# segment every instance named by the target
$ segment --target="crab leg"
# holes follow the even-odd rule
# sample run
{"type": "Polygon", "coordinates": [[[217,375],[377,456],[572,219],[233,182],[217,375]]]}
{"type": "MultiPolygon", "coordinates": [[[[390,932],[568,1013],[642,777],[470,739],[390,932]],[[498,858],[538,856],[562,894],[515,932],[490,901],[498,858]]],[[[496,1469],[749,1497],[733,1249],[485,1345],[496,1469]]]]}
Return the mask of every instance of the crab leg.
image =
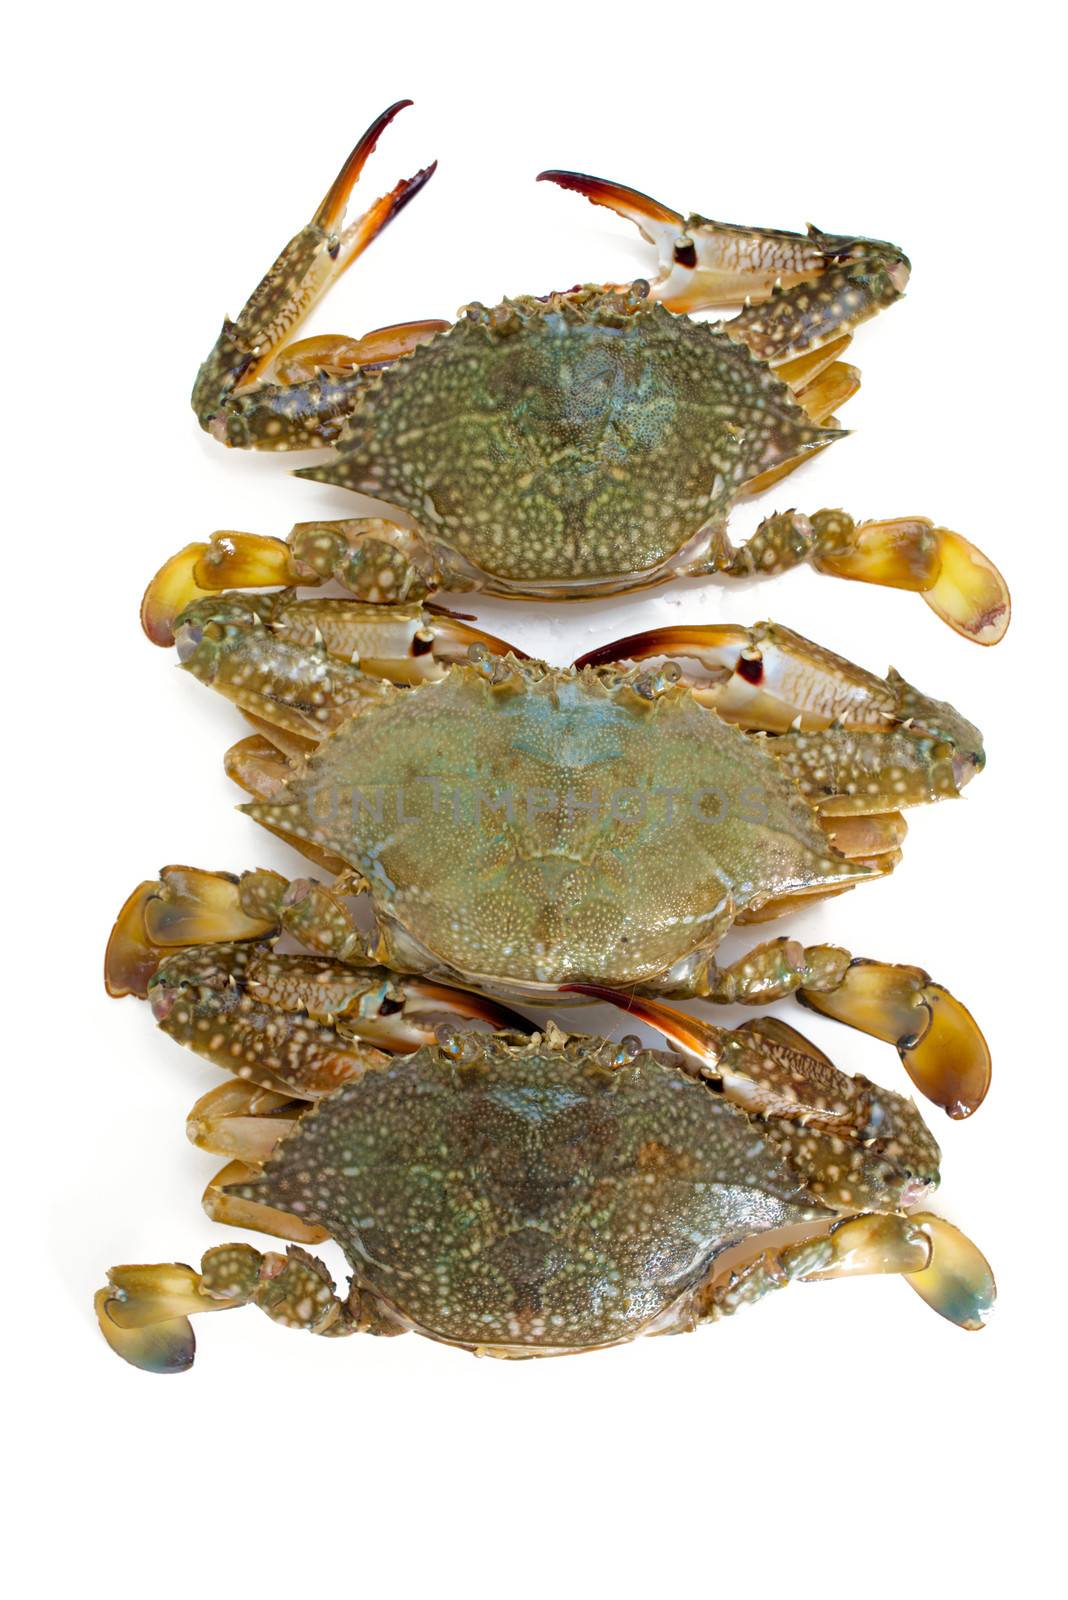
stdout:
{"type": "MultiPolygon", "coordinates": [[[[714,708],[719,716],[751,732],[773,735],[764,744],[823,818],[894,816],[900,808],[958,794],[985,761],[981,733],[950,706],[923,695],[892,670],[884,680],[776,623],[762,623],[749,628],[727,625],[665,627],[619,639],[582,656],[575,666],[597,666],[669,657],[667,670],[682,678],[701,702],[714,708]]],[[[863,850],[863,829],[841,830],[843,854],[878,854],[900,842],[899,820],[890,821],[884,841],[863,850]]]]}
{"type": "Polygon", "coordinates": [[[300,599],[287,589],[277,594],[229,592],[196,600],[162,624],[156,642],[165,642],[172,630],[181,666],[255,719],[314,745],[369,702],[382,700],[392,684],[410,685],[443,677],[450,663],[468,660],[472,646],[491,656],[524,655],[506,642],[447,612],[426,610],[417,605],[374,606],[333,598],[300,599]]]}
{"type": "Polygon", "coordinates": [[[209,1217],[225,1225],[265,1232],[298,1244],[318,1244],[330,1236],[325,1229],[266,1202],[244,1199],[229,1192],[230,1187],[254,1181],[278,1144],[294,1130],[310,1102],[284,1092],[273,1092],[251,1081],[231,1078],[200,1098],[189,1113],[186,1125],[187,1138],[198,1148],[230,1157],[226,1166],[215,1175],[204,1191],[201,1203],[209,1217]]]}
{"type": "Polygon", "coordinates": [[[858,523],[841,510],[821,510],[809,518],[793,510],[766,518],[746,544],[735,548],[723,527],[714,534],[708,557],[685,569],[688,577],[718,574],[729,577],[773,576],[809,560],[821,573],[919,593],[935,613],[961,636],[983,645],[996,644],[1003,636],[1010,620],[1011,599],[1003,576],[982,552],[961,535],[917,517],[858,523]]]}
{"type": "Polygon", "coordinates": [[[667,626],[619,638],[584,654],[573,664],[577,667],[610,665],[668,657],[702,703],[712,706],[723,719],[749,730],[779,733],[797,727],[808,732],[837,724],[851,729],[886,728],[900,720],[895,686],[840,656],[778,624],[763,621],[748,628],[731,624],[699,626],[667,626]],[[701,671],[688,670],[684,663],[694,663],[701,671]]]}
{"type": "Polygon", "coordinates": [[[416,534],[396,524],[380,518],[354,518],[296,524],[286,540],[228,530],[215,531],[210,540],[190,543],[165,562],[146,587],[141,609],[142,626],[151,641],[165,647],[173,644],[176,618],[195,602],[229,590],[280,587],[315,587],[334,580],[358,600],[378,604],[403,604],[424,599],[440,586],[443,578],[416,534]]]}
{"type": "Polygon", "coordinates": [[[372,1296],[353,1285],[347,1298],[340,1299],[325,1264],[294,1245],[285,1254],[263,1253],[246,1244],[234,1243],[214,1247],[204,1254],[199,1273],[182,1263],[111,1268],[107,1287],[98,1292],[95,1302],[100,1329],[112,1350],[134,1366],[153,1373],[186,1372],[194,1362],[195,1340],[189,1316],[254,1304],[280,1325],[334,1338],[357,1332],[396,1334],[407,1330],[372,1296]]]}
{"type": "MultiPolygon", "coordinates": [[[[677,967],[656,985],[656,992],[682,998],[700,998],[714,1004],[763,1004],[792,995],[805,1006],[896,1046],[906,1070],[920,1093],[957,1120],[969,1116],[981,1105],[991,1082],[991,1057],[984,1036],[968,1010],[943,986],[933,982],[923,969],[854,957],[845,949],[830,945],[803,946],[796,940],[781,938],[759,945],[735,962],[721,968],[710,958],[677,967]]],[[[596,985],[565,985],[567,990],[610,1000],[657,1028],[690,1026],[697,1038],[703,1025],[653,999],[632,995],[624,998],[596,985]]]]}
{"type": "Polygon", "coordinates": [[[197,1148],[257,1166],[268,1159],[278,1142],[292,1132],[308,1105],[307,1101],[266,1089],[247,1080],[231,1078],[200,1097],[189,1113],[186,1125],[187,1137],[197,1148]]]}
{"type": "Polygon", "coordinates": [[[941,1316],[970,1332],[983,1328],[997,1296],[992,1271],[978,1248],[957,1229],[932,1213],[915,1213],[909,1216],[862,1211],[778,1249],[765,1247],[755,1258],[726,1272],[718,1267],[695,1291],[681,1320],[690,1326],[721,1319],[794,1282],[818,1282],[870,1274],[899,1274],[941,1316]]]}
{"type": "Polygon", "coordinates": [[[296,341],[282,349],[271,364],[270,377],[287,387],[309,383],[320,377],[340,379],[359,369],[372,370],[401,359],[452,325],[440,319],[422,319],[379,328],[358,338],[344,335],[318,335],[296,341]]]}
{"type": "Polygon", "coordinates": [[[255,1201],[236,1195],[233,1188],[255,1182],[262,1170],[259,1163],[233,1159],[220,1169],[208,1183],[201,1198],[202,1208],[211,1220],[227,1227],[239,1227],[281,1238],[298,1245],[312,1245],[320,1243],[329,1237],[326,1230],[297,1216],[261,1200],[255,1201]]]}
{"type": "Polygon", "coordinates": [[[826,234],[810,225],[805,235],[780,230],[737,226],[674,211],[639,191],[582,173],[549,169],[538,177],[585,196],[592,204],[605,206],[634,223],[659,254],[659,271],[650,292],[671,311],[684,312],[740,306],[748,308],[729,325],[732,333],[765,359],[775,360],[822,344],[865,321],[903,295],[911,271],[908,259],[898,247],[887,242],[826,234]]]}
{"type": "Polygon", "coordinates": [[[265,868],[237,876],[181,866],[167,866],[156,880],[147,880],[132,892],[118,914],[105,955],[105,978],[108,991],[116,999],[128,994],[146,997],[150,981],[164,957],[187,947],[227,946],[246,941],[259,943],[286,931],[328,958],[364,966],[374,965],[374,957],[342,898],[344,892],[359,892],[359,881],[327,888],[311,879],[290,880],[265,868]]]}
{"type": "Polygon", "coordinates": [[[192,543],[168,560],[148,585],[142,603],[142,625],[151,641],[165,647],[177,643],[182,664],[252,712],[273,721],[269,707],[294,705],[284,724],[291,732],[319,736],[309,725],[308,706],[329,697],[323,682],[347,704],[375,692],[374,677],[406,685],[442,676],[450,662],[464,660],[475,643],[495,654],[524,653],[443,608],[426,608],[404,594],[433,592],[438,575],[418,568],[413,535],[374,518],[334,523],[297,525],[288,541],[244,533],[216,532],[210,542],[192,543]],[[342,582],[356,599],[297,597],[295,587],[314,587],[333,580],[342,582]]]}
{"type": "Polygon", "coordinates": [[[279,450],[320,446],[334,442],[362,384],[361,367],[397,358],[440,329],[440,324],[406,324],[349,344],[337,339],[316,342],[323,359],[323,370],[300,382],[271,382],[274,366],[286,377],[296,377],[315,356],[307,344],[285,352],[284,344],[327,290],[431,178],[435,164],[400,182],[347,228],[343,223],[347,202],[382,132],[409,100],[394,103],[372,123],[353,150],[309,223],[288,243],[247,302],[236,321],[225,321],[218,341],[197,375],[191,403],[203,428],[227,445],[279,450]]]}
{"type": "Polygon", "coordinates": [[[239,878],[184,868],[166,868],[158,881],[142,884],[123,906],[109,942],[105,972],[108,992],[117,997],[130,993],[149,998],[158,1024],[171,1037],[239,1078],[276,1092],[311,1100],[385,1062],[388,1054],[408,1051],[433,1042],[443,1021],[483,1022],[494,1028],[526,1032],[530,1027],[520,1015],[475,993],[457,991],[415,978],[399,978],[377,966],[339,891],[306,879],[288,882],[275,872],[251,872],[239,878]],[[268,941],[284,930],[320,953],[308,956],[279,954],[268,941]]]}

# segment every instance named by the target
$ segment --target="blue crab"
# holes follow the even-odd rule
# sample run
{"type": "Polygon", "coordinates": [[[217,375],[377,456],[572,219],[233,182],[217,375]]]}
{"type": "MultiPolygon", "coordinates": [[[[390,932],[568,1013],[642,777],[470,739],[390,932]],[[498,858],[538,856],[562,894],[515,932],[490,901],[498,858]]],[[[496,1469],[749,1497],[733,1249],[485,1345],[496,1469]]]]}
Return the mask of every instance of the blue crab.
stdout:
{"type": "Polygon", "coordinates": [[[830,574],[917,591],[957,632],[984,645],[998,641],[1009,621],[1009,595],[998,570],[964,537],[917,516],[858,524],[841,510],[772,514],[740,550],[727,537],[727,515],[738,498],[767,488],[840,436],[833,413],[860,384],[856,370],[840,359],[855,327],[901,297],[910,263],[898,246],[851,236],[741,228],[681,215],[618,185],[569,173],[541,174],[634,218],[661,250],[661,275],[652,283],[591,287],[464,308],[455,322],[421,321],[378,330],[361,338],[291,338],[320,297],[432,176],[433,166],[402,182],[345,228],[345,204],[378,137],[406,100],[377,117],[352,153],[312,219],[287,245],[234,322],[228,320],[196,379],[192,404],[203,427],[227,445],[272,450],[336,446],[330,459],[297,475],[372,495],[398,508],[401,518],[358,518],[298,525],[286,541],[241,534],[189,546],[168,563],[145,595],[144,620],[151,637],[169,643],[175,614],[201,592],[238,585],[342,583],[361,601],[422,601],[442,588],[524,598],[573,599],[639,589],[683,576],[771,574],[806,560],[830,574]],[[694,322],[689,310],[744,306],[724,325],[694,322]]]}
{"type": "MultiPolygon", "coordinates": [[[[716,1029],[656,1003],[628,1002],[677,1048],[652,1050],[631,1035],[618,1043],[548,1028],[540,1034],[458,1032],[446,1025],[433,1044],[356,1070],[311,1102],[296,1062],[270,1092],[235,1077],[200,1101],[189,1118],[192,1136],[202,1148],[240,1156],[218,1185],[212,1214],[290,1240],[286,1255],[233,1242],[208,1249],[198,1271],[181,1263],[113,1268],[96,1299],[100,1327],[113,1350],[137,1367],[164,1374],[188,1370],[195,1356],[191,1315],[254,1304],[280,1325],[329,1336],[414,1332],[477,1353],[514,1358],[590,1351],[649,1334],[680,1333],[724,1317],[786,1285],[867,1273],[898,1274],[940,1313],[967,1330],[981,1328],[994,1302],[994,1280],[984,1257],[960,1231],[922,1207],[939,1177],[939,1149],[912,1104],[862,1078],[849,1078],[795,1030],[767,1018],[735,1031],[716,1029]],[[338,1295],[327,1267],[305,1247],[330,1236],[341,1246],[353,1275],[347,1293],[338,1295]]],[[[186,953],[174,955],[155,992],[157,1012],[195,1006],[206,974],[186,953]]],[[[280,958],[259,957],[265,974],[280,958]]],[[[236,952],[216,952],[224,969],[236,952]]]]}
{"type": "Polygon", "coordinates": [[[732,925],[765,921],[890,872],[900,859],[904,807],[956,797],[985,762],[980,732],[957,712],[893,675],[883,680],[778,626],[678,628],[626,639],[565,670],[521,658],[503,642],[417,608],[361,607],[351,600],[233,592],[200,599],[182,613],[176,645],[184,670],[236,703],[258,730],[228,753],[227,770],[252,797],[248,813],[332,875],[331,884],[255,871],[237,878],[182,870],[141,884],[121,910],[106,963],[112,994],[141,993],[172,946],[290,934],[350,969],[370,965],[518,1003],[578,1003],[577,985],[598,984],[723,1003],[760,1003],[786,995],[896,1044],[908,1071],[925,1095],[959,1118],[979,1106],[990,1078],[989,1053],[969,1012],[921,969],[853,959],[845,948],[773,938],[727,966],[715,952],[732,925]]]}
{"type": "Polygon", "coordinates": [[[124,1359],[154,1371],[184,1371],[194,1356],[190,1314],[254,1303],[278,1322],[323,1334],[419,1332],[459,1347],[510,1357],[594,1349],[717,1319],[785,1284],[871,1271],[897,1273],[952,1322],[979,1328],[995,1299],[991,1270],[970,1240],[922,1207],[938,1179],[939,1149],[911,1102],[839,1071],[810,1041],[776,1018],[728,1031],[664,1005],[662,995],[755,1006],[785,996],[894,1044],[914,1084],[954,1118],[972,1114],[990,1084],[990,1053],[966,1007],[924,971],[778,937],[723,965],[715,953],[731,925],[760,923],[894,870],[910,804],[956,798],[985,760],[977,728],[891,671],[884,680],[775,624],[662,629],[620,640],[563,669],[535,661],[431,601],[442,586],[545,599],[615,593],[685,574],[772,572],[807,558],[828,572],[915,590],[965,637],[993,644],[1009,620],[1001,575],[965,539],[920,518],[857,526],[841,512],[771,517],[740,552],[726,539],[726,513],[739,494],[768,486],[838,435],[831,414],[858,382],[841,357],[853,327],[901,295],[909,269],[900,249],[874,240],[741,229],[678,215],[631,191],[572,173],[545,175],[634,217],[662,251],[658,280],[468,308],[456,324],[410,323],[362,338],[289,341],[306,311],[432,174],[427,168],[342,228],[347,197],[395,105],[369,128],[310,224],[293,239],[199,372],[193,401],[204,427],[226,443],[264,448],[338,447],[330,462],[303,475],[379,495],[409,517],[301,524],[288,541],[227,532],[178,553],[148,586],[142,620],[192,675],[232,700],[255,727],[226,758],[255,819],[326,871],[330,881],[172,866],[137,888],[121,910],[106,953],[109,992],[146,996],[163,1031],[230,1073],[190,1114],[190,1137],[230,1160],[204,1195],[213,1218],[288,1239],[286,1256],[240,1244],[209,1250],[198,1272],[182,1264],[114,1268],[96,1303],[105,1338],[124,1359]],[[509,1007],[610,999],[660,1031],[673,1049],[539,1030],[509,1007]],[[347,1297],[305,1247],[332,1236],[354,1273],[347,1297]],[[725,327],[693,324],[686,311],[751,302],[725,327]],[[352,598],[300,593],[337,580],[352,598]]]}

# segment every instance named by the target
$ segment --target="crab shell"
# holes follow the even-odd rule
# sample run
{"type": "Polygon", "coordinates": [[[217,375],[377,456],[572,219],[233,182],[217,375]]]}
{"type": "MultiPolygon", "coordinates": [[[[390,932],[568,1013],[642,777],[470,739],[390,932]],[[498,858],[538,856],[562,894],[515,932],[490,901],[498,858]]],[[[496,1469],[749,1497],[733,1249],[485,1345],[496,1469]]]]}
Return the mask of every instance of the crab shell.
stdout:
{"type": "Polygon", "coordinates": [[[275,798],[244,807],[258,821],[357,869],[369,883],[382,940],[378,956],[384,965],[518,996],[573,981],[624,984],[651,980],[717,943],[735,917],[785,895],[852,884],[871,870],[837,854],[797,787],[764,748],[696,701],[689,688],[641,671],[559,670],[508,658],[452,668],[440,682],[409,690],[386,689],[330,735],[275,798]]]}
{"type": "MultiPolygon", "coordinates": [[[[560,1032],[553,1027],[521,1045],[503,1036],[469,1036],[416,1052],[339,1089],[302,1116],[255,1181],[228,1190],[238,1198],[287,1212],[324,1227],[344,1251],[362,1293],[369,1290],[400,1323],[439,1340],[504,1355],[591,1349],[628,1340],[656,1325],[659,1332],[687,1314],[686,1298],[724,1248],[764,1231],[835,1215],[807,1188],[788,1131],[755,1121],[717,1093],[678,1056],[560,1032]]],[[[854,1151],[858,1193],[865,1165],[873,1170],[870,1199],[892,1210],[902,1183],[892,1164],[858,1146],[854,1151]]],[[[934,1183],[939,1152],[912,1107],[888,1095],[910,1118],[934,1183]]]]}
{"type": "Polygon", "coordinates": [[[840,430],[814,425],[785,381],[720,328],[688,321],[643,298],[649,286],[642,282],[625,291],[590,288],[540,299],[522,296],[491,309],[472,305],[455,325],[368,381],[342,434],[336,458],[297,475],[373,495],[412,513],[446,570],[498,593],[596,589],[599,581],[618,591],[623,573],[646,585],[677,556],[706,524],[725,513],[745,484],[840,437],[840,430]]]}

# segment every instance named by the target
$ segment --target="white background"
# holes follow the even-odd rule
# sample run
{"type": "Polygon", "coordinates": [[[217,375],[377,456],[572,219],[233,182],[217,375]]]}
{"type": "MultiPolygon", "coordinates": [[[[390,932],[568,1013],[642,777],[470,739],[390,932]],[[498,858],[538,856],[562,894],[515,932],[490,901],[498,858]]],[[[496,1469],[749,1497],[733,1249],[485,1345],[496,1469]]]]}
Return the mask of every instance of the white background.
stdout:
{"type": "MultiPolygon", "coordinates": [[[[1063,147],[1052,15],[1037,4],[642,8],[196,5],[43,7],[6,27],[6,213],[5,639],[9,712],[5,919],[11,940],[6,999],[8,1445],[15,1444],[17,1592],[475,1594],[735,1592],[995,1595],[1047,1586],[1062,1381],[1055,1327],[1063,1312],[1062,1133],[1063,671],[1052,655],[1063,626],[1063,429],[1063,147]],[[104,998],[100,957],[113,914],[129,888],[168,860],[231,868],[298,862],[237,813],[220,758],[243,724],[141,637],[136,610],[145,580],[167,554],[219,526],[282,534],[298,518],[350,514],[357,502],[287,476],[287,461],[223,452],[197,430],[186,399],[198,362],[376,111],[402,94],[418,101],[385,136],[361,190],[368,198],[437,155],[438,177],[341,285],[314,327],[354,333],[406,317],[451,315],[463,302],[648,272],[651,258],[628,224],[532,178],[544,166],[571,166],[632,183],[670,204],[736,221],[859,232],[902,242],[915,269],[907,299],[854,341],[866,386],[845,413],[854,434],[734,520],[736,538],[772,508],[842,504],[858,516],[926,513],[966,532],[1004,567],[1016,617],[1005,644],[985,652],[954,637],[916,597],[797,572],[760,585],[694,586],[575,609],[474,605],[490,627],[561,664],[597,641],[660,622],[775,617],[881,672],[889,662],[983,726],[990,764],[961,801],[912,814],[905,862],[892,879],[791,921],[791,933],[926,967],[974,1007],[995,1052],[995,1087],[970,1124],[930,1115],[944,1148],[942,1208],[984,1247],[1000,1279],[997,1316],[981,1335],[957,1332],[893,1279],[799,1288],[716,1328],[572,1361],[481,1362],[420,1339],[323,1341],[287,1334],[253,1311],[201,1321],[195,1371],[167,1380],[140,1375],[108,1353],[91,1318],[91,1296],[112,1261],[192,1260],[219,1238],[197,1201],[217,1161],[186,1144],[183,1114],[218,1075],[154,1031],[147,1008],[104,998]]],[[[784,1003],[778,1009],[852,1069],[907,1088],[894,1051],[784,1003]]]]}

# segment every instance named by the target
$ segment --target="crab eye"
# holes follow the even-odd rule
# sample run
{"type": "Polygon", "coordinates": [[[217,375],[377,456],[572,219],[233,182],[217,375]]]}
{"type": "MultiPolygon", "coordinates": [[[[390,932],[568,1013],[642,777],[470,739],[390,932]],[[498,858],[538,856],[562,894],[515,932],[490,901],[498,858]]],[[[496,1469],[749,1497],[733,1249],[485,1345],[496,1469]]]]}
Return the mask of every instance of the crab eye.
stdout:
{"type": "Polygon", "coordinates": [[[204,634],[203,628],[187,623],[178,629],[175,638],[176,653],[180,662],[184,663],[192,657],[203,640],[204,634]]]}

